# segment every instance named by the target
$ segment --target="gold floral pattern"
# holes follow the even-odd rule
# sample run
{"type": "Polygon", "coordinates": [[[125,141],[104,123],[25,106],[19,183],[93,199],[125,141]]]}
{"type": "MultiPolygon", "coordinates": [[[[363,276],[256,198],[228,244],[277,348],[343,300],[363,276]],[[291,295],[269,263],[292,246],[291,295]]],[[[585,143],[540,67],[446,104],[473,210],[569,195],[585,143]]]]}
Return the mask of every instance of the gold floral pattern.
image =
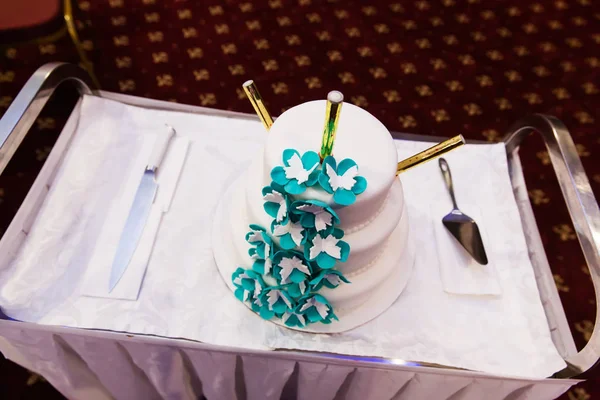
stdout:
{"type": "Polygon", "coordinates": [[[343,72],[338,75],[340,79],[343,84],[351,83],[355,83],[355,79],[353,74],[349,72],[343,72]]]}
{"type": "Polygon", "coordinates": [[[45,147],[41,148],[35,150],[36,158],[37,161],[42,161],[46,160],[51,151],[52,147],[48,146],[43,146],[45,147]]]}
{"type": "Polygon", "coordinates": [[[400,94],[395,90],[388,90],[383,92],[383,95],[386,99],[388,103],[399,102],[401,99],[400,94]]]}
{"type": "Polygon", "coordinates": [[[374,67],[376,68],[370,68],[369,71],[374,79],[382,79],[387,77],[387,73],[384,69],[379,67],[374,67]]]}
{"type": "Polygon", "coordinates": [[[468,103],[463,106],[464,111],[470,116],[481,115],[482,113],[481,107],[477,104],[473,103],[468,103]]]}
{"type": "Polygon", "coordinates": [[[553,275],[553,276],[557,289],[561,292],[565,292],[565,293],[570,291],[570,287],[566,285],[564,280],[560,275],[556,274],[553,275]]]}
{"type": "Polygon", "coordinates": [[[444,109],[436,109],[431,112],[431,114],[434,118],[436,122],[440,123],[441,122],[450,120],[450,118],[448,112],[444,109]]]}
{"type": "Polygon", "coordinates": [[[397,54],[402,52],[402,47],[398,42],[395,42],[387,44],[387,48],[390,53],[393,54],[397,54]]]}
{"type": "Polygon", "coordinates": [[[194,77],[196,81],[207,80],[211,79],[210,78],[210,72],[206,69],[203,69],[199,70],[195,70],[193,71],[194,77]]]}
{"type": "Polygon", "coordinates": [[[561,241],[567,241],[574,240],[576,239],[576,235],[571,226],[566,224],[559,224],[561,225],[554,226],[552,229],[554,233],[558,235],[561,241]]]}
{"type": "Polygon", "coordinates": [[[406,129],[409,128],[413,128],[417,126],[417,123],[415,119],[412,115],[404,115],[399,117],[399,121],[401,124],[402,128],[406,129]]]}
{"type": "Polygon", "coordinates": [[[590,114],[584,111],[580,111],[575,113],[575,118],[582,124],[591,124],[594,122],[594,118],[592,118],[590,114]]]}
{"type": "Polygon", "coordinates": [[[547,151],[541,151],[536,153],[536,157],[541,161],[542,165],[549,165],[550,163],[550,159],[549,155],[547,151]]]}
{"type": "Polygon", "coordinates": [[[525,93],[523,94],[523,98],[527,100],[527,102],[531,105],[538,104],[542,103],[542,99],[540,95],[536,93],[528,92],[530,93],[525,93]]]}
{"type": "Polygon", "coordinates": [[[575,330],[583,335],[583,339],[587,342],[590,340],[593,330],[594,325],[592,321],[588,320],[583,320],[583,321],[575,323],[575,330]]]}
{"type": "Polygon", "coordinates": [[[127,92],[135,90],[136,86],[134,81],[130,79],[126,79],[128,80],[122,80],[118,81],[119,89],[122,92],[127,92]]]}
{"type": "Polygon", "coordinates": [[[433,93],[430,87],[426,85],[422,85],[415,87],[416,92],[422,97],[431,96],[433,93]]]}
{"type": "Polygon", "coordinates": [[[214,93],[201,93],[203,94],[199,94],[199,98],[201,106],[208,106],[216,104],[216,97],[214,93]]]}
{"type": "Polygon", "coordinates": [[[168,86],[172,86],[173,84],[173,77],[169,74],[164,74],[160,75],[157,75],[156,78],[157,84],[159,87],[168,86]]]}
{"type": "Polygon", "coordinates": [[[591,400],[591,397],[585,389],[580,387],[576,387],[568,392],[567,395],[569,400],[591,400]]]}
{"type": "Polygon", "coordinates": [[[481,87],[486,87],[494,85],[492,80],[489,76],[485,75],[481,75],[476,77],[477,82],[478,82],[481,87]]]}
{"type": "Polygon", "coordinates": [[[272,84],[272,88],[274,93],[277,94],[287,94],[288,92],[288,87],[286,83],[284,82],[277,82],[272,84]]]}
{"type": "Polygon", "coordinates": [[[483,131],[482,134],[489,142],[496,142],[500,140],[500,134],[497,130],[493,129],[487,129],[483,131]]]}
{"type": "Polygon", "coordinates": [[[445,84],[451,92],[462,91],[464,88],[460,81],[454,80],[453,80],[445,83],[445,84]]]}
{"type": "Polygon", "coordinates": [[[41,117],[36,120],[37,128],[40,130],[47,130],[54,129],[56,126],[56,122],[54,118],[48,117],[41,117]]]}
{"type": "Polygon", "coordinates": [[[322,86],[320,79],[317,77],[309,77],[305,79],[305,82],[308,88],[310,89],[314,89],[321,88],[322,86]]]}
{"type": "Polygon", "coordinates": [[[539,189],[533,189],[528,191],[529,196],[534,205],[539,205],[551,203],[549,198],[543,190],[539,189]]]}

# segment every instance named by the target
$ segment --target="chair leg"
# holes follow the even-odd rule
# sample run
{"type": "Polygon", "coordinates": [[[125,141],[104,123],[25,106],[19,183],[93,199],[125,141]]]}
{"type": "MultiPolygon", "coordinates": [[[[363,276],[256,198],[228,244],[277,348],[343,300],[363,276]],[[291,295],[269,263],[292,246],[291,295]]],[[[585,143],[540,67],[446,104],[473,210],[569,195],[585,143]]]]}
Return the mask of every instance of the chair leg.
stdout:
{"type": "Polygon", "coordinates": [[[75,22],[73,15],[72,0],[63,0],[64,19],[66,24],[67,30],[72,41],[80,58],[81,62],[86,70],[89,74],[93,82],[97,87],[98,90],[100,87],[99,82],[94,72],[93,65],[88,59],[82,44],[80,40],[76,29],[75,22]]]}

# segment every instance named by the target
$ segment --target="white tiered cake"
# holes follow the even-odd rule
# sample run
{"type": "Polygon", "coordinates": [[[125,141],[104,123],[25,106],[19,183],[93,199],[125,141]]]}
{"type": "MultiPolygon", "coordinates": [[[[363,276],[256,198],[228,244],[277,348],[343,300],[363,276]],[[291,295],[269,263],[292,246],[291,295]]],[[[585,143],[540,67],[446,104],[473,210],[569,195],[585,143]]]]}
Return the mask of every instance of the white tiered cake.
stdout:
{"type": "Polygon", "coordinates": [[[320,146],[325,115],[325,101],[312,101],[297,106],[281,114],[269,131],[263,154],[259,154],[243,176],[231,186],[217,210],[213,233],[215,259],[223,278],[239,299],[264,318],[297,329],[313,332],[339,332],[351,329],[378,316],[394,302],[403,289],[411,273],[414,255],[408,232],[408,218],[400,180],[396,178],[397,154],[392,137],[383,124],[365,110],[344,102],[339,121],[333,154],[321,164],[315,156],[320,146]]]}

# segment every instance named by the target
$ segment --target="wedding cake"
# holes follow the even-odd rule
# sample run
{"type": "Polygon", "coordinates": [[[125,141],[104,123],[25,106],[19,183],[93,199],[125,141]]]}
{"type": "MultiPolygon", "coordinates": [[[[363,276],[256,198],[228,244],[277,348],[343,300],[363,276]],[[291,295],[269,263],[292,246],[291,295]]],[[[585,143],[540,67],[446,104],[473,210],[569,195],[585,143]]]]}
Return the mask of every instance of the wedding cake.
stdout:
{"type": "Polygon", "coordinates": [[[398,160],[396,147],[390,134],[383,124],[365,110],[344,102],[339,119],[333,154],[322,159],[319,154],[326,107],[326,101],[311,101],[289,109],[276,120],[269,131],[262,153],[257,155],[243,176],[230,187],[217,208],[213,229],[213,249],[217,266],[225,281],[240,301],[263,318],[291,328],[312,332],[339,332],[351,329],[376,317],[387,309],[401,293],[411,273],[414,255],[410,240],[407,208],[404,203],[402,184],[395,174],[398,160]]]}

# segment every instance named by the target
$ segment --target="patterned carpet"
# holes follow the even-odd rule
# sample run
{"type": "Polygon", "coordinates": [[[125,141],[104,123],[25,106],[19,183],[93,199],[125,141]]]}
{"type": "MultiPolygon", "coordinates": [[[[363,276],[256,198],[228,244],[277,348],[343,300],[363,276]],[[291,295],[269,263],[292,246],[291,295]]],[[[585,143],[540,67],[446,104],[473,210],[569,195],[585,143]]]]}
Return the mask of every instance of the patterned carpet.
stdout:
{"type": "MultiPolygon", "coordinates": [[[[188,0],[80,0],[76,14],[83,43],[105,90],[236,111],[252,112],[239,85],[250,77],[256,81],[273,115],[301,102],[321,98],[331,89],[340,89],[349,101],[370,111],[391,130],[448,136],[462,133],[466,138],[498,141],[509,124],[526,113],[541,112],[552,114],[563,120],[571,132],[597,197],[600,193],[600,167],[596,158],[600,151],[600,140],[595,130],[600,120],[600,57],[600,6],[589,0],[520,1],[456,0],[369,1],[295,0],[214,1],[210,3],[188,0]]],[[[529,191],[544,243],[577,346],[581,348],[590,337],[594,322],[595,304],[592,284],[547,154],[540,140],[531,138],[521,150],[529,191]]],[[[5,226],[48,153],[65,118],[66,104],[74,100],[65,89],[37,122],[33,134],[0,180],[0,222],[5,226]]],[[[67,36],[45,44],[30,43],[3,47],[0,56],[0,115],[4,112],[30,75],[42,64],[56,60],[78,62],[77,54],[67,36]]],[[[2,398],[50,398],[52,389],[47,384],[5,361],[0,362],[0,393],[2,398]]],[[[561,398],[581,400],[600,399],[600,388],[596,379],[575,387],[561,398]]]]}

